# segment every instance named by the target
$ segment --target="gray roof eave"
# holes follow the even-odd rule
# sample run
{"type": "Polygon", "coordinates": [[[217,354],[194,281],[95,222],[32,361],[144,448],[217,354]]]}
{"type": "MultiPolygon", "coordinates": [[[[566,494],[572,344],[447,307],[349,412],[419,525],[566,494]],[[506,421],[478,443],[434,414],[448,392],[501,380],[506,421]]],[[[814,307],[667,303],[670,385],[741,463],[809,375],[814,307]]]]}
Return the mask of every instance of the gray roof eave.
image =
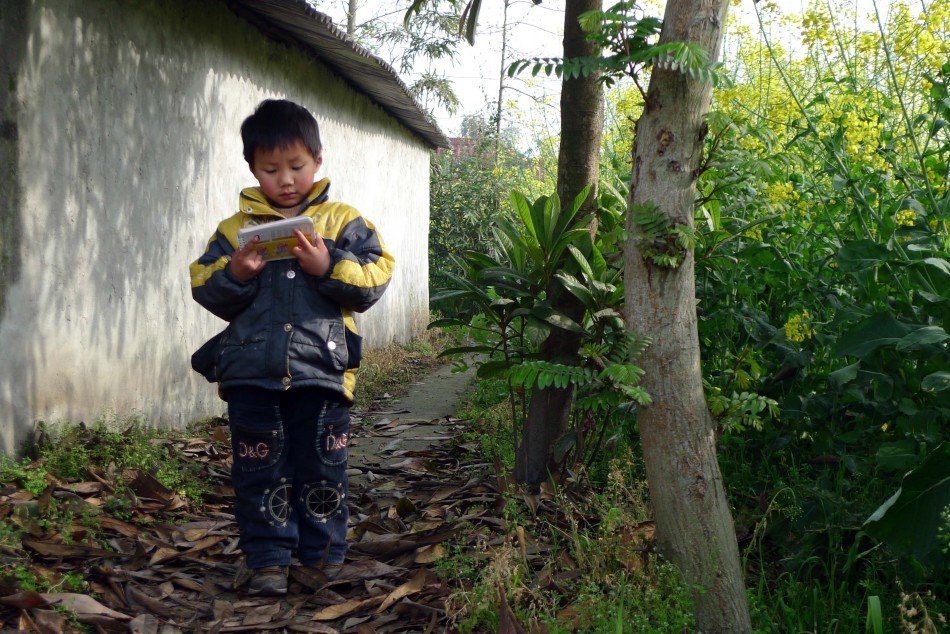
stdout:
{"type": "Polygon", "coordinates": [[[360,92],[366,95],[433,148],[450,148],[449,140],[409,93],[408,88],[389,64],[354,42],[326,15],[317,11],[304,0],[225,0],[234,11],[254,24],[270,38],[298,43],[360,92]]]}

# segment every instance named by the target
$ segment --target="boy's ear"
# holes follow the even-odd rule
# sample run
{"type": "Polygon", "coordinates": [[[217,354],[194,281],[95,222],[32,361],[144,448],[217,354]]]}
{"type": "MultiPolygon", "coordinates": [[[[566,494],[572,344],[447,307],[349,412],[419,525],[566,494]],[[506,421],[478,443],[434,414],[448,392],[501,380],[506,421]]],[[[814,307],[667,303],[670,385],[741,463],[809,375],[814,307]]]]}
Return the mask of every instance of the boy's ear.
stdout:
{"type": "Polygon", "coordinates": [[[322,151],[315,159],[315,164],[318,169],[322,166],[323,158],[322,151]]]}

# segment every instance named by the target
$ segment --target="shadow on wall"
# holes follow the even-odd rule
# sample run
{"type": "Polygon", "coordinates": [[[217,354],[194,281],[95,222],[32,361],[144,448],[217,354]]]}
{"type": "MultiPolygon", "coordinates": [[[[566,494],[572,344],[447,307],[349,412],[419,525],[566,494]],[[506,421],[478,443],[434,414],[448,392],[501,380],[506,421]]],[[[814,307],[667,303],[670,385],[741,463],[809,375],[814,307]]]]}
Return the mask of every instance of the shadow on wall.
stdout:
{"type": "Polygon", "coordinates": [[[0,91],[0,171],[0,191],[3,195],[3,203],[0,207],[0,321],[6,312],[8,290],[19,280],[21,271],[21,259],[17,247],[22,235],[22,220],[20,214],[21,197],[18,177],[17,148],[19,107],[16,97],[17,70],[26,47],[26,31],[18,27],[22,22],[26,7],[21,3],[12,3],[0,9],[0,54],[0,77],[5,89],[0,91]]]}
{"type": "MultiPolygon", "coordinates": [[[[66,418],[130,402],[144,412],[194,393],[188,357],[198,338],[190,331],[181,306],[190,301],[186,264],[199,254],[211,225],[195,236],[194,207],[208,204],[216,187],[215,146],[221,144],[218,132],[234,135],[233,117],[223,111],[223,83],[240,83],[249,53],[240,45],[246,28],[221,3],[135,2],[49,0],[30,4],[18,43],[23,54],[17,96],[24,106],[18,117],[19,173],[22,195],[19,216],[3,207],[2,228],[21,222],[26,240],[20,284],[0,288],[9,305],[0,328],[5,395],[15,428],[4,430],[5,451],[31,432],[34,412],[56,411],[66,418]]],[[[4,281],[17,263],[2,259],[4,281]]]]}

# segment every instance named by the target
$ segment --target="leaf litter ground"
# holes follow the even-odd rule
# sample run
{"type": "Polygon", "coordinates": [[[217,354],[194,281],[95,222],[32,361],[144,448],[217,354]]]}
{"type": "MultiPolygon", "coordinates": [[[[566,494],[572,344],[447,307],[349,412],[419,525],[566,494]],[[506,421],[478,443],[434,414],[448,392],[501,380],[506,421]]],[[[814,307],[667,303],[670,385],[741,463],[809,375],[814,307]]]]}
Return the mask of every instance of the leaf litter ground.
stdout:
{"type": "Polygon", "coordinates": [[[0,490],[0,515],[26,529],[22,544],[34,574],[50,577],[77,574],[89,581],[89,593],[21,591],[8,582],[0,585],[3,628],[46,632],[69,631],[68,611],[96,630],[146,632],[245,632],[268,631],[319,632],[375,632],[444,631],[446,584],[434,574],[433,565],[445,552],[444,542],[457,539],[462,526],[478,525],[498,491],[473,464],[465,464],[465,448],[451,441],[463,423],[443,414],[429,418],[433,408],[451,411],[464,383],[443,368],[418,385],[421,398],[379,402],[366,413],[353,413],[354,438],[350,459],[351,495],[351,547],[345,567],[333,582],[292,567],[289,594],[282,599],[249,597],[233,586],[240,562],[237,529],[231,513],[233,494],[229,474],[231,459],[226,421],[218,419],[209,426],[209,437],[167,441],[198,465],[212,486],[201,507],[196,508],[147,473],[134,470],[104,472],[89,467],[86,481],[63,481],[53,478],[39,497],[11,485],[0,490]],[[94,514],[98,528],[94,536],[81,526],[52,532],[36,517],[52,503],[68,507],[75,517],[94,514]],[[122,520],[103,510],[105,497],[121,487],[133,494],[134,506],[122,520]]]}
{"type": "MultiPolygon", "coordinates": [[[[47,476],[49,484],[39,496],[9,485],[0,490],[0,517],[25,529],[20,551],[0,553],[3,558],[29,561],[33,575],[55,578],[77,573],[89,582],[87,593],[24,591],[11,581],[0,581],[0,625],[7,631],[68,632],[76,629],[68,615],[96,631],[171,634],[175,632],[355,632],[359,634],[409,632],[442,632],[453,628],[445,601],[461,582],[435,574],[435,564],[453,548],[486,563],[498,548],[516,552],[537,574],[537,591],[554,591],[579,574],[566,552],[501,517],[507,498],[515,491],[511,478],[498,464],[488,465],[459,437],[466,423],[449,415],[467,382],[443,367],[416,384],[408,397],[399,401],[385,399],[353,417],[354,439],[350,447],[350,549],[343,572],[333,581],[292,566],[288,596],[279,598],[250,597],[233,583],[241,576],[237,529],[231,513],[230,448],[226,420],[213,420],[205,437],[164,441],[202,467],[203,475],[213,486],[198,508],[144,472],[88,469],[88,479],[68,482],[47,476]],[[69,507],[74,517],[95,515],[95,534],[79,524],[53,532],[35,517],[50,504],[69,507]],[[108,513],[103,502],[114,491],[124,488],[135,503],[121,518],[108,513]]],[[[578,505],[552,505],[550,491],[534,497],[517,493],[533,514],[545,513],[551,526],[586,521],[578,505]]],[[[501,632],[524,632],[501,591],[498,603],[501,632]]],[[[569,604],[558,615],[568,621],[578,618],[569,604]]],[[[546,631],[533,622],[529,631],[546,631]]]]}

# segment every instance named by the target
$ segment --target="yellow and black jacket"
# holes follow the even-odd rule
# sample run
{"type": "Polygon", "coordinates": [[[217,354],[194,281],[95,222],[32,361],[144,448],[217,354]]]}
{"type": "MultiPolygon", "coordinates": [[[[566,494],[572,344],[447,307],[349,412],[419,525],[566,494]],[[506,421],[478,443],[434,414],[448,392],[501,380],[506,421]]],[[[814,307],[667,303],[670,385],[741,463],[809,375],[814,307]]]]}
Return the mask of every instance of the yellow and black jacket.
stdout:
{"type": "Polygon", "coordinates": [[[220,223],[204,254],[190,265],[193,299],[219,317],[230,322],[226,329],[199,349],[192,358],[193,367],[211,381],[218,381],[222,389],[245,385],[280,390],[302,387],[318,387],[333,391],[352,401],[362,345],[352,313],[365,311],[378,300],[390,282],[395,263],[372,224],[346,203],[328,202],[329,179],[323,179],[314,184],[301,215],[311,216],[331,255],[330,269],[320,278],[303,272],[295,258],[269,261],[257,277],[244,284],[236,280],[229,270],[230,257],[237,249],[237,231],[243,227],[283,219],[256,187],[242,190],[237,213],[220,223]]]}

